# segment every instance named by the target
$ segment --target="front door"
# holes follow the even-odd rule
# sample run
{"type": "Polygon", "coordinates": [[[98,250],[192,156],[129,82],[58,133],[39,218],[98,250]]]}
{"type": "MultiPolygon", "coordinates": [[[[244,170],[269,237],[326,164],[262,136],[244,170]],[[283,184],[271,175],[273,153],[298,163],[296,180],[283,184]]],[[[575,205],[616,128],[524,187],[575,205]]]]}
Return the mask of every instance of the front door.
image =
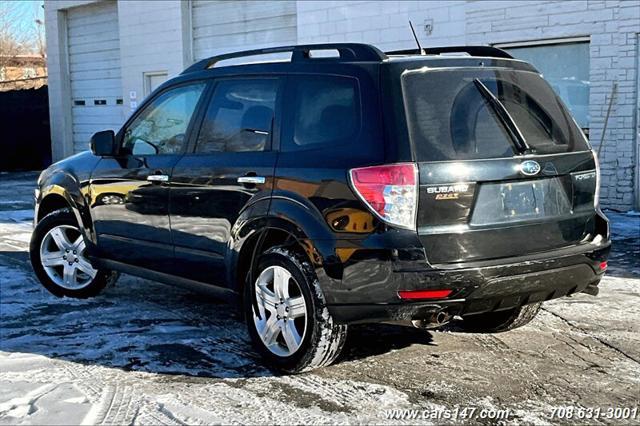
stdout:
{"type": "Polygon", "coordinates": [[[102,158],[92,174],[90,186],[91,209],[101,257],[151,269],[166,272],[168,264],[173,260],[168,209],[169,185],[173,168],[183,154],[187,144],[190,122],[207,84],[199,82],[167,89],[149,101],[123,129],[120,134],[121,144],[118,157],[102,158]]]}
{"type": "Polygon", "coordinates": [[[170,193],[170,208],[172,236],[175,245],[176,269],[181,275],[194,280],[220,285],[225,285],[226,262],[232,230],[242,211],[249,205],[253,205],[254,215],[267,214],[268,202],[252,203],[271,194],[277,153],[271,149],[277,127],[277,101],[281,86],[280,78],[248,78],[222,80],[216,83],[192,152],[182,157],[174,169],[170,193]]]}

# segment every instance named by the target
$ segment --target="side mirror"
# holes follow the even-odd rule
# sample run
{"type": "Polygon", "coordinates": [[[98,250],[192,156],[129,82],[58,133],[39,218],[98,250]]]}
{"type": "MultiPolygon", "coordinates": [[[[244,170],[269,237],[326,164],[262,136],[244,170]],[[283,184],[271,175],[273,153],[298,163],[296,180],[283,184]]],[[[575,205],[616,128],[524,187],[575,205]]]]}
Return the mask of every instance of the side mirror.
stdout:
{"type": "Polygon", "coordinates": [[[117,148],[116,144],[114,131],[110,130],[96,132],[91,138],[90,143],[92,153],[97,156],[115,156],[117,153],[117,148]]]}

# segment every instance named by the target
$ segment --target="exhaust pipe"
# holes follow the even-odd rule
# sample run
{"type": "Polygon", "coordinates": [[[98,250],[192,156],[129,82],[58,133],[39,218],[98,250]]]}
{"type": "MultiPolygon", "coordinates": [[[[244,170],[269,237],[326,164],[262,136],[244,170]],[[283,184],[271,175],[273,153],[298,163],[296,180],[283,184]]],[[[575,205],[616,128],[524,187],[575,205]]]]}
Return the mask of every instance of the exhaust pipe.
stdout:
{"type": "Polygon", "coordinates": [[[434,322],[439,325],[443,325],[449,322],[450,320],[450,315],[445,310],[441,310],[434,315],[434,322]]]}
{"type": "Polygon", "coordinates": [[[444,325],[451,321],[452,315],[445,309],[441,309],[441,310],[434,312],[428,319],[412,320],[413,327],[424,329],[431,329],[439,327],[444,325]]]}

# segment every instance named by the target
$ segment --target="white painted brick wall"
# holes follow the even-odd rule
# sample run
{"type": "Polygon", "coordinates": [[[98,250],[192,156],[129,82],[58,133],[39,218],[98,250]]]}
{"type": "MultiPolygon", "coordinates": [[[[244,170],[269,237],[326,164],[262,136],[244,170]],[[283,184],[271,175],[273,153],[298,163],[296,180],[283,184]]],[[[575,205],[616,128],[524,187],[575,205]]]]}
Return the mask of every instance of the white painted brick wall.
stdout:
{"type": "Polygon", "coordinates": [[[590,131],[591,142],[597,150],[603,132],[605,116],[613,83],[618,83],[618,95],[614,100],[601,155],[602,177],[602,203],[606,206],[623,210],[628,210],[634,207],[633,189],[639,167],[637,154],[638,146],[636,115],[638,107],[637,80],[637,34],[640,30],[640,1],[525,2],[520,5],[511,4],[505,8],[505,2],[493,2],[472,2],[467,4],[467,18],[466,41],[470,44],[498,43],[579,36],[590,36],[590,114],[591,118],[590,131]],[[515,22],[528,29],[521,32],[515,22]]]}

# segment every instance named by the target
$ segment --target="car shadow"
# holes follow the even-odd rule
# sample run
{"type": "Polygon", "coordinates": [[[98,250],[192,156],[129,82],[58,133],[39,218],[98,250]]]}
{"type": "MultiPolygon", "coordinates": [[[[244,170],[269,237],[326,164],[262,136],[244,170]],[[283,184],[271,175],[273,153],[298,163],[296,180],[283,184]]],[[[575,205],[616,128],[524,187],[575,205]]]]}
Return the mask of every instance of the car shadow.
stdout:
{"type": "Polygon", "coordinates": [[[3,256],[8,259],[13,260],[16,264],[21,265],[21,264],[28,265],[30,261],[28,252],[19,251],[11,252],[4,252],[0,251],[0,256],[3,256]]]}
{"type": "Polygon", "coordinates": [[[362,325],[353,325],[349,327],[347,341],[339,361],[347,361],[361,359],[386,353],[395,350],[403,349],[412,345],[425,345],[436,346],[433,342],[433,334],[426,330],[415,328],[409,325],[383,324],[364,324],[362,325]]]}
{"type": "MultiPolygon", "coordinates": [[[[151,281],[123,275],[114,286],[108,287],[98,297],[82,300],[54,297],[44,290],[31,271],[26,252],[0,252],[0,352],[37,354],[52,358],[131,371],[213,378],[245,378],[278,375],[266,367],[251,346],[245,325],[236,307],[206,296],[151,281]]],[[[417,344],[431,344],[431,335],[423,331],[394,325],[351,326],[342,361],[360,359],[417,344]]]]}
{"type": "Polygon", "coordinates": [[[633,238],[614,238],[612,242],[612,248],[609,257],[606,275],[621,278],[640,278],[640,236],[633,238]]]}

